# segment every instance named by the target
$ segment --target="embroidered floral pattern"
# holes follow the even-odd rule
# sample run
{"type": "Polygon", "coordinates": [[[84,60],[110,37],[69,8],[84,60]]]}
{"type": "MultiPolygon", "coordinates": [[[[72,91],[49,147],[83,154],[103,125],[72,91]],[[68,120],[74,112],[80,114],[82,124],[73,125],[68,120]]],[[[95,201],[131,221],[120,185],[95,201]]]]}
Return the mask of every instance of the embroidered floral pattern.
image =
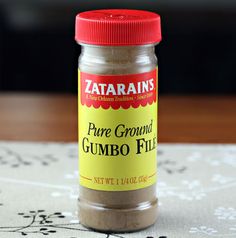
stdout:
{"type": "Polygon", "coordinates": [[[234,208],[230,207],[227,208],[223,207],[217,207],[219,208],[215,209],[215,213],[214,213],[218,218],[220,220],[236,220],[236,210],[234,208]]]}

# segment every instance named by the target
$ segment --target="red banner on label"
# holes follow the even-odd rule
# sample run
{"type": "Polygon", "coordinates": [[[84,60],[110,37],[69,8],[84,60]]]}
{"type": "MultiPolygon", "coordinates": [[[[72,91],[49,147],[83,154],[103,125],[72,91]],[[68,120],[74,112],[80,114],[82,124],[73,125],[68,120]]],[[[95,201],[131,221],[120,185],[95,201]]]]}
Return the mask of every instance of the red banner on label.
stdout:
{"type": "Polygon", "coordinates": [[[146,106],[147,104],[151,104],[157,100],[157,69],[146,73],[126,75],[97,75],[80,72],[80,82],[81,104],[89,107],[92,106],[96,108],[103,107],[101,108],[107,109],[111,107],[114,109],[118,109],[121,107],[125,109],[131,107],[136,108],[140,106],[146,106]]]}

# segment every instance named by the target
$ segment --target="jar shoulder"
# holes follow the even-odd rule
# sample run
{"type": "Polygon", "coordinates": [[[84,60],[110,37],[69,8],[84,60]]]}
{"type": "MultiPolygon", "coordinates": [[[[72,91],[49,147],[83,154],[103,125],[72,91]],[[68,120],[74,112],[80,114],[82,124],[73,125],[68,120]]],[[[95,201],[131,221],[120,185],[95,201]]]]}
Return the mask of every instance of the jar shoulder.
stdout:
{"type": "Polygon", "coordinates": [[[84,72],[95,74],[112,74],[116,75],[141,73],[150,71],[156,67],[157,63],[157,58],[154,52],[154,46],[145,47],[83,47],[81,54],[79,58],[79,69],[84,72]]]}

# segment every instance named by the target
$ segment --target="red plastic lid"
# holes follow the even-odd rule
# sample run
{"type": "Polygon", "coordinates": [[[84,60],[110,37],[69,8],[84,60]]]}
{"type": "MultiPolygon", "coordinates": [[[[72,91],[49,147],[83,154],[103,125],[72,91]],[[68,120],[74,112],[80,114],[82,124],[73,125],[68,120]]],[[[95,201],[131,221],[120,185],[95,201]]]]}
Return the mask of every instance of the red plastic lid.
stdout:
{"type": "Polygon", "coordinates": [[[75,39],[80,43],[90,44],[97,45],[140,45],[157,43],[161,41],[161,29],[160,16],[157,14],[152,12],[139,10],[115,9],[108,9],[104,10],[96,10],[79,13],[76,17],[75,39]]]}

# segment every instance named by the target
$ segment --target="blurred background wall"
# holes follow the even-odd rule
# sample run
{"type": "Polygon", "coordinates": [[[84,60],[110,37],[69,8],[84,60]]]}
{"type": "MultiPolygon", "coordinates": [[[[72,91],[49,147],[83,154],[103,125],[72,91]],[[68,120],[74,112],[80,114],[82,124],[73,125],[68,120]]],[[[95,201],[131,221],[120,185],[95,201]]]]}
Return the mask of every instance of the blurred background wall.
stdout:
{"type": "Polygon", "coordinates": [[[150,10],[160,13],[162,18],[163,41],[157,48],[160,70],[160,94],[236,94],[236,0],[230,0],[101,0],[0,0],[0,92],[12,91],[47,92],[77,92],[77,58],[80,52],[80,47],[74,42],[74,20],[77,13],[85,10],[108,8],[129,8],[150,10]]]}

